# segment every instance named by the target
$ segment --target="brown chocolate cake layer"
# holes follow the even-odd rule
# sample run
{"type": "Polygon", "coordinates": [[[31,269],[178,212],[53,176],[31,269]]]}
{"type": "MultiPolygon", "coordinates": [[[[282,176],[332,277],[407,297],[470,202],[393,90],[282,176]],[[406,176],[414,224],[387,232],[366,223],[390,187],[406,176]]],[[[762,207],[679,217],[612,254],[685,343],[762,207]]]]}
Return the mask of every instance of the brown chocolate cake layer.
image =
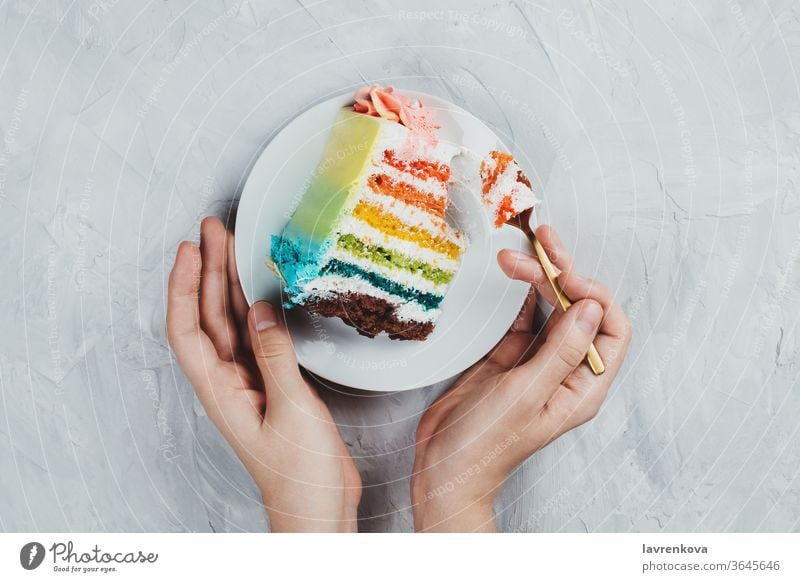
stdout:
{"type": "Polygon", "coordinates": [[[359,293],[350,293],[331,299],[318,298],[304,304],[305,309],[326,317],[340,317],[346,324],[355,328],[359,334],[372,338],[384,331],[388,334],[391,339],[412,340],[424,340],[434,330],[434,324],[430,322],[411,322],[398,320],[394,313],[394,306],[385,300],[359,293]]]}

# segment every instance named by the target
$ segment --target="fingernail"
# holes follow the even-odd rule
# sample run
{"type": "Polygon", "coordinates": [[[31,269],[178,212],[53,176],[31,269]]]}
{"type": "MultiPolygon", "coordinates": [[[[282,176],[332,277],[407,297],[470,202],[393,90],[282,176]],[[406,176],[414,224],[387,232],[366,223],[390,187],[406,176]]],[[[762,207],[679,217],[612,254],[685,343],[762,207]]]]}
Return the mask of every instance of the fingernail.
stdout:
{"type": "Polygon", "coordinates": [[[265,330],[277,325],[278,320],[277,315],[273,307],[268,302],[260,301],[253,306],[253,314],[256,330],[261,331],[265,330]]]}
{"type": "Polygon", "coordinates": [[[602,309],[600,305],[594,301],[586,301],[580,304],[580,310],[577,315],[577,323],[581,330],[591,334],[593,332],[599,327],[602,316],[602,309]]]}

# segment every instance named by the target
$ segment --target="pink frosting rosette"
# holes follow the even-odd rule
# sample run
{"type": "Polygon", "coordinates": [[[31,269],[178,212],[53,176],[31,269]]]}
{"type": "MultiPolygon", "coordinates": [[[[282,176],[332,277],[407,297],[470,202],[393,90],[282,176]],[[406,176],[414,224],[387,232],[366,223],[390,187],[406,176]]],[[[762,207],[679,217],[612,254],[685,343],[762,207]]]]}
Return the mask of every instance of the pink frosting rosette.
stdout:
{"type": "Polygon", "coordinates": [[[397,122],[407,127],[413,132],[423,135],[428,142],[436,144],[435,131],[441,127],[435,123],[433,112],[423,106],[422,102],[418,99],[411,99],[399,93],[391,86],[383,87],[374,83],[373,85],[363,86],[357,89],[354,96],[355,101],[353,108],[357,112],[375,117],[379,117],[388,121],[397,122]]]}

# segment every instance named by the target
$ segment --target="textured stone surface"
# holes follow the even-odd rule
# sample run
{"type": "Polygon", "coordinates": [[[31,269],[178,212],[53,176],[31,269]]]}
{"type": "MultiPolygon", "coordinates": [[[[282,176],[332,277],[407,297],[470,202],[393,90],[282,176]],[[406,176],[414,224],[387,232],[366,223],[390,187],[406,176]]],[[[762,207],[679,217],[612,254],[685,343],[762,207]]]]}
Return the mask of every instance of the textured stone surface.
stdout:
{"type": "MultiPolygon", "coordinates": [[[[513,475],[500,501],[500,526],[507,531],[783,531],[800,529],[800,391],[798,385],[800,95],[800,14],[791,0],[762,3],[602,2],[455,1],[448,3],[367,1],[124,2],[8,1],[0,5],[0,245],[3,259],[0,309],[0,530],[262,531],[266,526],[250,479],[204,414],[172,358],[163,332],[166,276],[179,240],[196,236],[201,216],[228,214],[255,155],[281,125],[306,106],[370,80],[436,93],[473,111],[507,138],[545,199],[540,219],[557,225],[583,270],[609,283],[636,326],[631,354],[600,417],[536,455],[513,475]]],[[[325,393],[366,482],[362,530],[411,530],[407,476],[413,459],[413,433],[420,413],[442,387],[392,395],[325,393]]]]}

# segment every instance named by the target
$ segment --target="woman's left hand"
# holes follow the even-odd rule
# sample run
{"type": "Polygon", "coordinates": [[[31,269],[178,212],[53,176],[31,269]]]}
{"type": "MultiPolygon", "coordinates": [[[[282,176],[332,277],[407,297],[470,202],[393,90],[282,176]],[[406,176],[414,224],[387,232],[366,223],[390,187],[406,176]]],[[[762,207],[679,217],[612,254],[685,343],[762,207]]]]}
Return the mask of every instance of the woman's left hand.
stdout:
{"type": "Polygon", "coordinates": [[[232,447],[259,486],[273,531],[355,531],[361,488],[360,478],[327,407],[301,373],[289,335],[275,308],[266,302],[257,302],[249,310],[236,272],[233,250],[233,236],[217,218],[207,218],[202,223],[200,248],[189,242],[180,244],[169,282],[167,324],[168,337],[181,367],[195,388],[198,397],[210,418],[232,447]]]}

